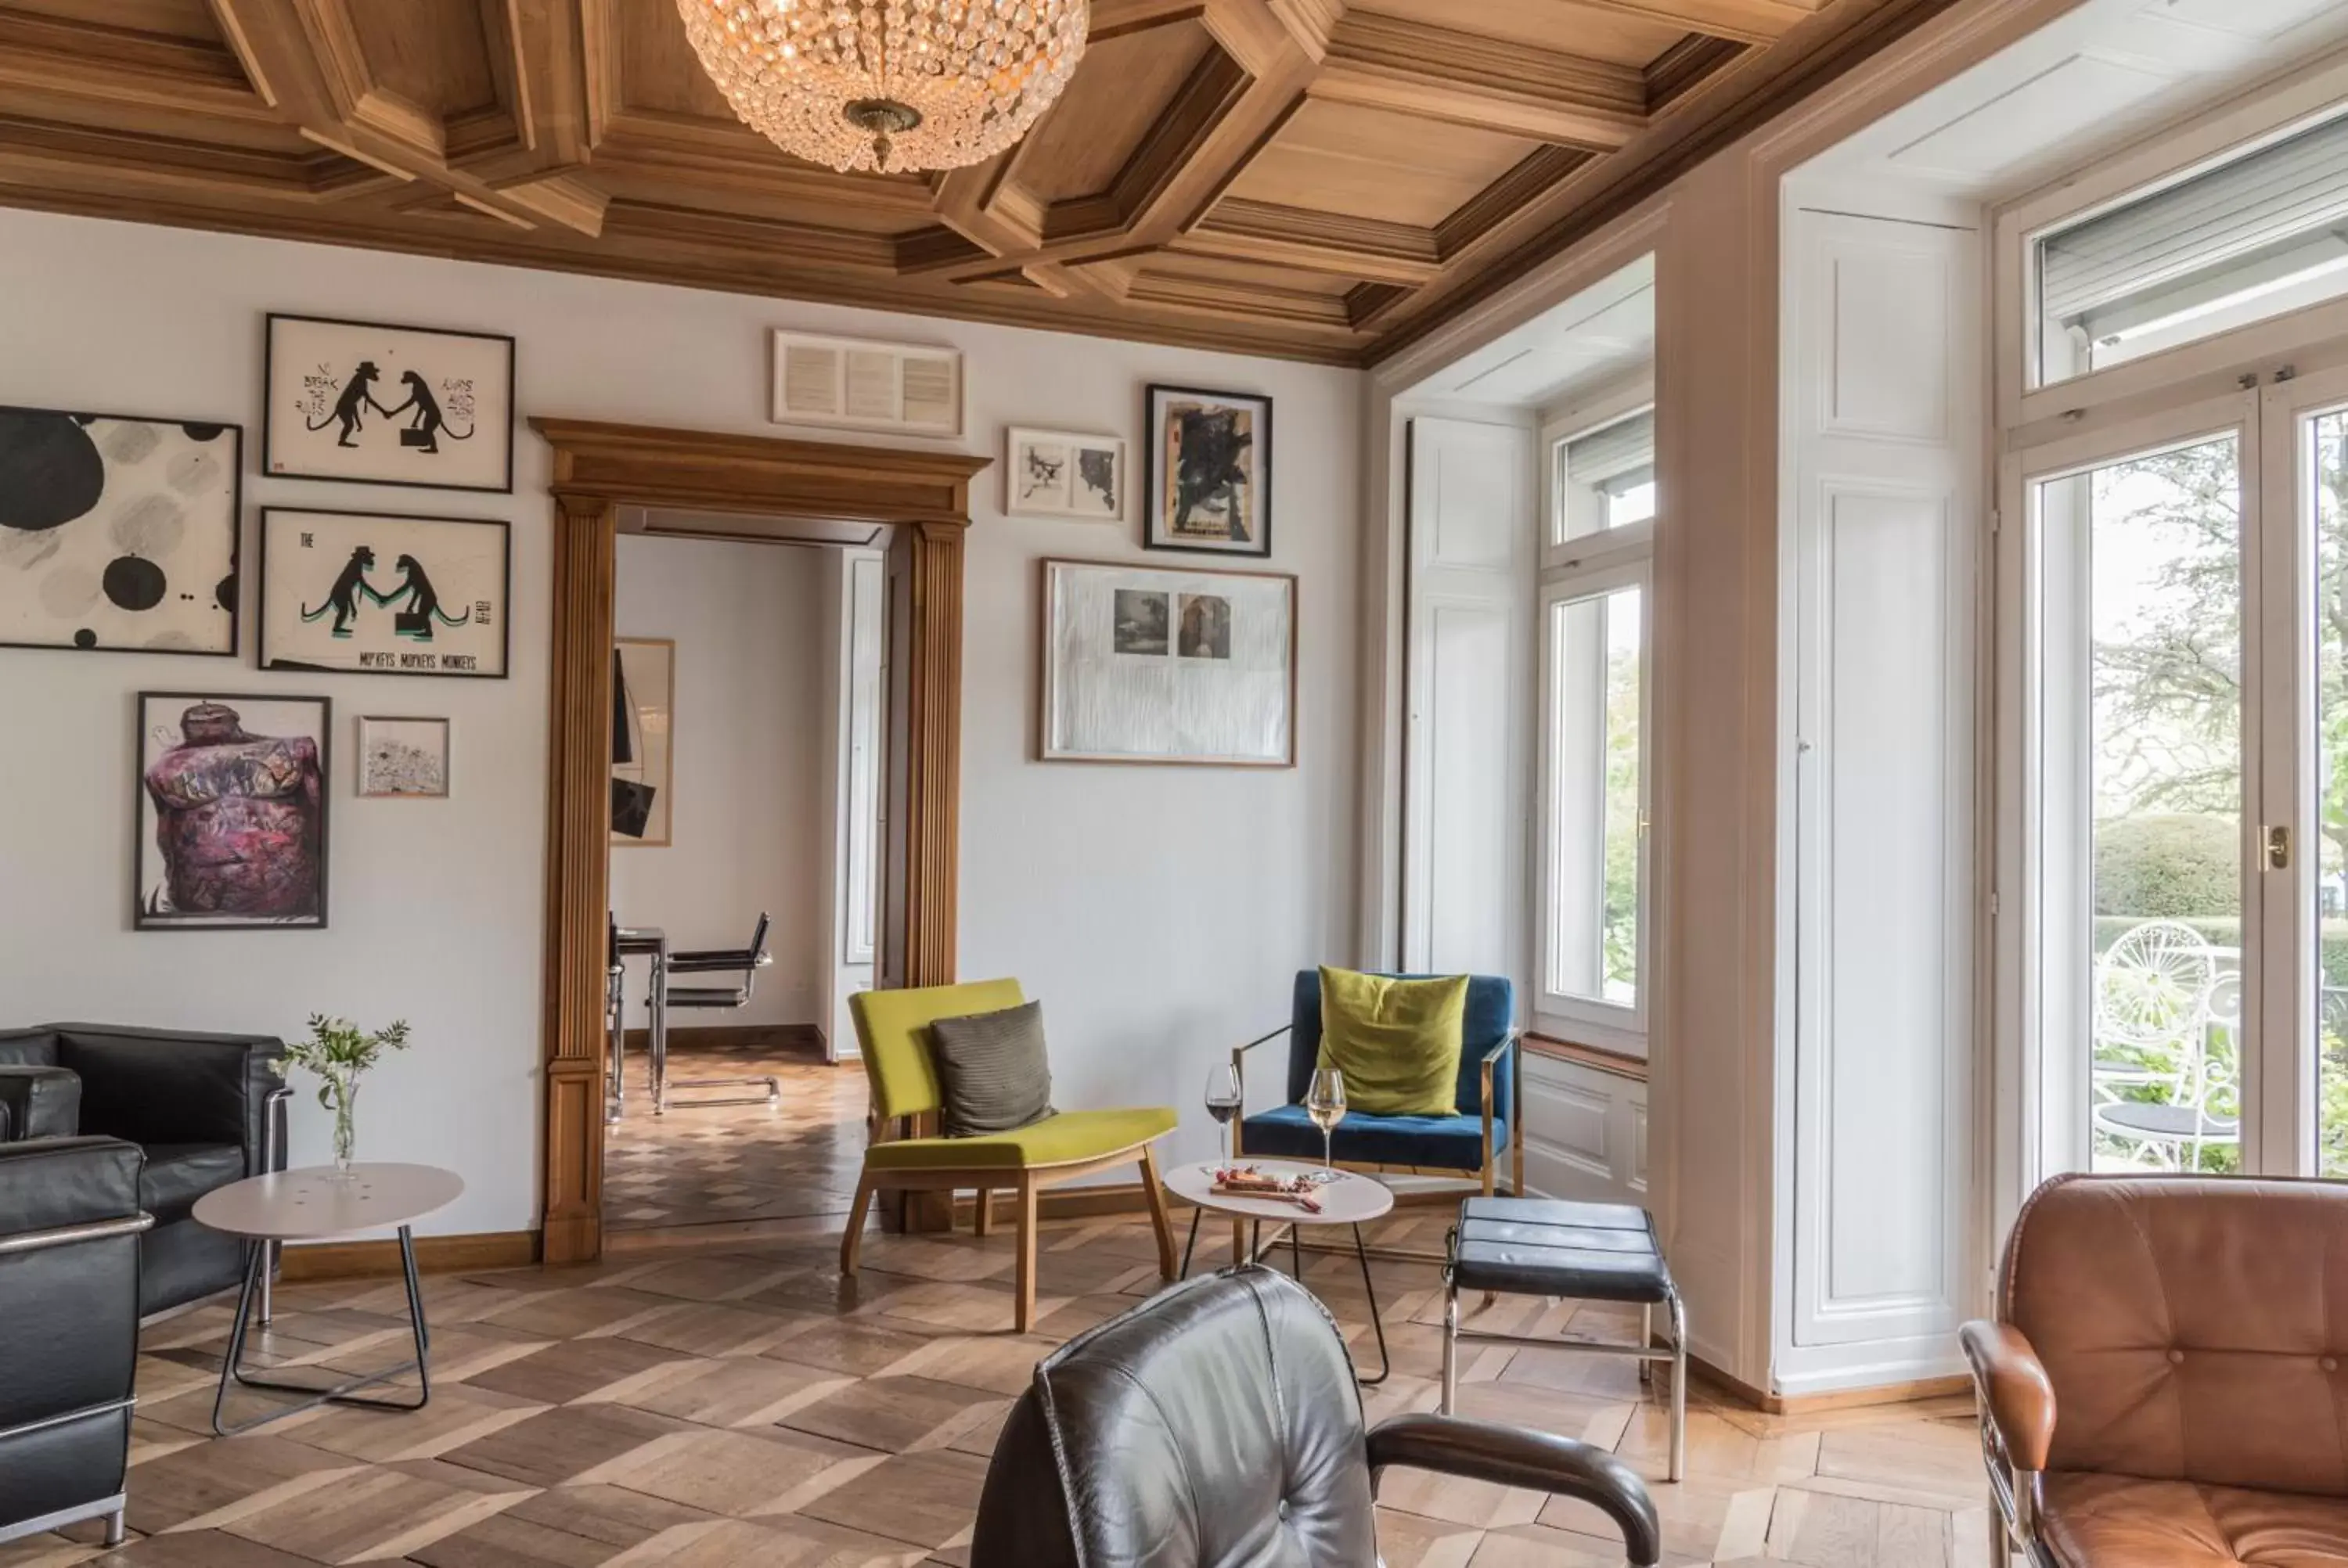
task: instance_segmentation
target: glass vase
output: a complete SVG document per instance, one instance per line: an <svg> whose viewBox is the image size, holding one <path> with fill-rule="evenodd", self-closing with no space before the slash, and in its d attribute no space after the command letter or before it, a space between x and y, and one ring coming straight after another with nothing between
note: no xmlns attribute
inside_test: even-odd
<svg viewBox="0 0 2348 1568"><path fill-rule="evenodd" d="M353 1173L355 1136L355 1105L357 1085L355 1078L346 1078L335 1082L333 1097L335 1116L333 1141L335 1173L339 1178L349 1179Z"/></svg>

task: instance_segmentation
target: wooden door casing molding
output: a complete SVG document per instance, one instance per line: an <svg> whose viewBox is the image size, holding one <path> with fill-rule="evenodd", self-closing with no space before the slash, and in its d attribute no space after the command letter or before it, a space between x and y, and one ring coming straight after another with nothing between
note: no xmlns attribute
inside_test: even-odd
<svg viewBox="0 0 2348 1568"><path fill-rule="evenodd" d="M591 1261L601 1255L604 1071L603 998L607 948L612 672L618 510L626 506L676 507L711 514L895 525L909 554L911 600L906 628L905 754L890 764L905 771L904 856L890 869L901 876L904 953L889 969L916 986L954 979L958 888L958 810L963 560L970 482L990 457L557 419L531 420L552 448L554 520L542 1056L545 1071L542 1251L547 1263Z"/></svg>

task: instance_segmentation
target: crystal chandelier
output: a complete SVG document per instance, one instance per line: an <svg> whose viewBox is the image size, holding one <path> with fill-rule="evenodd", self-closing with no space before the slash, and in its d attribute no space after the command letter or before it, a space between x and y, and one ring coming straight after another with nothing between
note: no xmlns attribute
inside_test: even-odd
<svg viewBox="0 0 2348 1568"><path fill-rule="evenodd" d="M708 74L744 122L797 157L842 169L903 171L952 169L980 162L1015 142L1059 94L1085 49L1088 0L676 0L690 41Z"/></svg>

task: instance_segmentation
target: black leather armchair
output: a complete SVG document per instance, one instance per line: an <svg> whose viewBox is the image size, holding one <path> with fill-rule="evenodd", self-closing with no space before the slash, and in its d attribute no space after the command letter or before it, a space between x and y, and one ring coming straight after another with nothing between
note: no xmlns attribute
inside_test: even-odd
<svg viewBox="0 0 2348 1568"><path fill-rule="evenodd" d="M0 1033L0 1139L10 1142L83 1134L117 1138L139 1146L146 1159L137 1176L139 1205L154 1221L141 1245L140 1312L150 1314L238 1284L243 1276L244 1243L199 1225L189 1215L204 1193L283 1164L281 1041L274 1037L180 1032L67 1023Z"/></svg>
<svg viewBox="0 0 2348 1568"><path fill-rule="evenodd" d="M101 1515L108 1517L108 1543L119 1543L139 1313L140 1237L149 1223L139 1205L140 1151L129 1143L101 1137L62 1137L0 1144L0 1339L6 1346L0 1370L0 1542Z"/></svg>
<svg viewBox="0 0 2348 1568"><path fill-rule="evenodd" d="M1171 1287L1072 1341L1042 1362L999 1437L983 1489L971 1554L972 1568L1071 1568L1110 1562L1123 1568L1367 1568L1377 1562L1374 1503L1379 1472L1395 1465L1564 1493L1594 1503L1622 1530L1631 1563L1651 1568L1661 1555L1657 1517L1640 1478L1608 1452L1571 1440L1453 1417L1399 1416L1366 1431L1354 1371L1335 1326L1307 1291L1271 1270L1247 1266Z"/></svg>

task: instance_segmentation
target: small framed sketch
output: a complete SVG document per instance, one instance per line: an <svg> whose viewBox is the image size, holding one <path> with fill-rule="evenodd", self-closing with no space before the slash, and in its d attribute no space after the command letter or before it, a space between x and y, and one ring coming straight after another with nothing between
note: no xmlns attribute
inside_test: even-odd
<svg viewBox="0 0 2348 1568"><path fill-rule="evenodd" d="M1068 518L1115 523L1126 518L1127 469L1126 442L1117 437L1013 427L1006 434L1005 513L1011 516Z"/></svg>
<svg viewBox="0 0 2348 1568"><path fill-rule="evenodd" d="M509 665L510 525L500 521L264 507L261 528L260 665L263 669L503 679Z"/></svg>
<svg viewBox="0 0 2348 1568"><path fill-rule="evenodd" d="M1168 569L1049 559L1045 562L1042 745L1044 760L1146 762L1282 767L1293 765L1296 643L1295 579L1289 575L1206 569Z"/></svg>
<svg viewBox="0 0 2348 1568"><path fill-rule="evenodd" d="M1267 557L1271 552L1272 401L1269 397L1154 385L1148 387L1148 468L1143 544L1147 548Z"/></svg>
<svg viewBox="0 0 2348 1568"><path fill-rule="evenodd" d="M139 781L135 806L134 926L139 929L324 927L326 924L329 700L324 697L141 692L136 698Z"/></svg>
<svg viewBox="0 0 2348 1568"><path fill-rule="evenodd" d="M671 843L675 644L672 639L615 639L611 842L613 846L666 846Z"/></svg>
<svg viewBox="0 0 2348 1568"><path fill-rule="evenodd" d="M509 336L272 313L267 317L263 467L266 475L508 493L512 489L514 340Z"/></svg>
<svg viewBox="0 0 2348 1568"><path fill-rule="evenodd" d="M357 794L363 798L448 798L450 723L447 718L363 716L358 719Z"/></svg>
<svg viewBox="0 0 2348 1568"><path fill-rule="evenodd" d="M16 407L0 407L0 646L232 656L238 651L241 425Z"/></svg>

